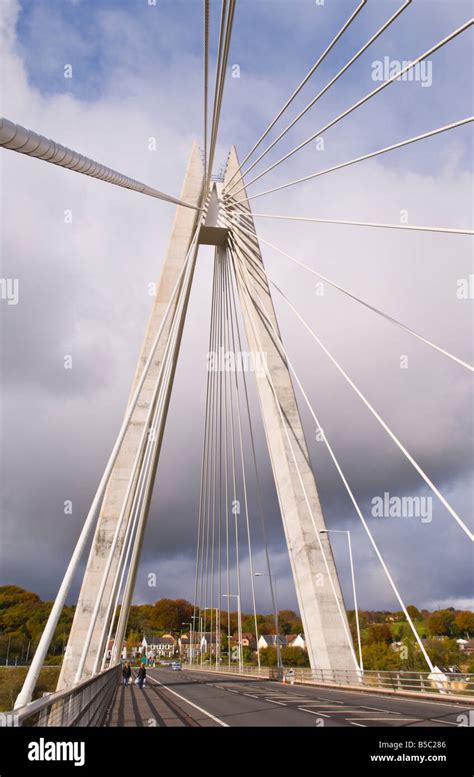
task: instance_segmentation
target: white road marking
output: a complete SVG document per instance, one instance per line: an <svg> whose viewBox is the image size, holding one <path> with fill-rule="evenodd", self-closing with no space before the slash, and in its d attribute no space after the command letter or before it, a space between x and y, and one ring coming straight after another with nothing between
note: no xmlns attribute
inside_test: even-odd
<svg viewBox="0 0 474 777"><path fill-rule="evenodd" d="M315 697L314 696L313 701L316 699L318 703L322 702L331 704L342 705L345 703L343 702L332 699L327 699L319 697Z"/></svg>
<svg viewBox="0 0 474 777"><path fill-rule="evenodd" d="M351 725L362 727L368 727L365 724L359 723L352 721L348 721L352 724Z"/></svg>
<svg viewBox="0 0 474 777"><path fill-rule="evenodd" d="M459 724L457 723L445 720L434 719L430 718L432 719L427 719L434 722L438 722L442 723L446 725L450 725L458 727Z"/></svg>
<svg viewBox="0 0 474 777"><path fill-rule="evenodd" d="M310 698L301 697L301 698L296 699L292 699L287 702L290 704L302 704L317 705L321 706L321 705L320 701L319 703ZM331 706L333 705L329 705L325 704L324 706Z"/></svg>
<svg viewBox="0 0 474 777"><path fill-rule="evenodd" d="M306 712L323 717L330 718L330 715L322 713L318 711L313 710L302 707L298 707L298 710Z"/></svg>
<svg viewBox="0 0 474 777"><path fill-rule="evenodd" d="M399 718L393 719L395 718L375 717L359 717L354 719L349 718L348 721L352 721L355 720L359 721L363 720L374 721L387 721L387 720L399 722L400 721L413 721L420 720L417 718Z"/></svg>
<svg viewBox="0 0 474 777"><path fill-rule="evenodd" d="M352 714L362 712L361 710L357 708L353 709L351 708L343 709L339 709L323 708L324 713L325 712L329 712L333 714L343 714L350 713Z"/></svg>
<svg viewBox="0 0 474 777"><path fill-rule="evenodd" d="M150 680L164 688L171 693L179 698L199 711L206 715L212 719L220 725L224 727L230 727L228 724L221 720L193 702L187 699L183 696L162 683L154 678L150 676Z"/></svg>
<svg viewBox="0 0 474 777"><path fill-rule="evenodd" d="M360 709L370 710L379 712L383 712L389 714L399 715L402 713L389 710L378 708L376 708L364 705L360 705Z"/></svg>
<svg viewBox="0 0 474 777"><path fill-rule="evenodd" d="M258 699L259 697L253 694L247 693L242 694L245 695L245 696L253 698Z"/></svg>
<svg viewBox="0 0 474 777"><path fill-rule="evenodd" d="M378 696L382 699L383 698L391 701L410 702L418 704L425 704L439 706L444 708L451 707L459 711L467 710L468 707L459 702L455 703L444 702L433 700L433 701L402 696L392 695L387 695L368 693L361 691L353 691L339 690L340 693L350 694L351 693L361 697L368 697L373 699L375 695Z"/></svg>
<svg viewBox="0 0 474 777"><path fill-rule="evenodd" d="M284 702L295 702L295 703L308 701L303 697L292 697L288 698L284 695L278 694L265 694L266 697L270 697L276 699L281 699L286 701Z"/></svg>
<svg viewBox="0 0 474 777"><path fill-rule="evenodd" d="M322 705L321 703L312 701L313 700L303 700L302 704L303 703L307 705L307 706L316 707L320 707L326 710L331 710L333 709L337 711L337 710L341 708L336 706L326 704Z"/></svg>
<svg viewBox="0 0 474 777"><path fill-rule="evenodd" d="M276 701L268 698L266 699L264 699L268 702L282 706L287 706L282 702Z"/></svg>

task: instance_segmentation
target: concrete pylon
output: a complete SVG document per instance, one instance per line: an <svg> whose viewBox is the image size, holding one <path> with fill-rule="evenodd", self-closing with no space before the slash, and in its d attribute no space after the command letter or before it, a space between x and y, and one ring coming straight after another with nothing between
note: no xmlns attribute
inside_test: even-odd
<svg viewBox="0 0 474 777"><path fill-rule="evenodd" d="M260 316L252 315L253 329L244 303L245 293L242 280L237 272L237 284L249 347L254 352L260 351L259 341L278 399L280 412L268 378L264 376L257 379L257 389L295 585L311 665L313 669L334 670L356 670L357 664L339 582L327 534L318 534L326 527L289 370L275 343L275 332ZM278 325L257 238L246 236L243 240L249 248L252 259L248 258L244 250L238 252L248 271L247 281L259 297L268 317L279 335ZM244 189L233 199L238 203L237 210L246 212L241 223L247 230L256 231ZM225 183L233 177L239 166L236 150L232 147L228 162ZM236 193L244 184L239 171L233 180ZM304 486L316 527L315 531L301 481ZM301 474L301 480L295 465L295 457ZM229 211L232 215L232 205L228 205Z"/></svg>
<svg viewBox="0 0 474 777"><path fill-rule="evenodd" d="M155 357L144 384L108 484L102 505L85 572L58 684L58 690L74 685L75 677L111 546L129 481L169 334L177 301L176 298L158 344ZM131 398L150 352L184 263L200 212L178 205L165 260L162 268L155 299L130 394ZM116 546L112 563L81 679L87 679L92 673L97 653L101 648L101 639L113 582L122 551L127 522L125 520ZM204 170L198 146L194 142L181 194L181 200L196 206L201 206L204 181ZM173 357L173 366L166 390L164 420L167 411L179 349L180 335ZM151 471L153 480L160 451L163 422L155 450ZM185 305L179 329L182 333L186 309Z"/></svg>
<svg viewBox="0 0 474 777"><path fill-rule="evenodd" d="M357 666L339 583L327 535L319 535L325 524L288 367L280 355L267 324L256 318L257 333L277 394L279 404L294 451L318 532L317 538L275 397L267 380L259 378L257 386L268 446L282 515L283 523L312 668L354 670ZM168 339L176 306L176 300L159 341L154 361L142 389L106 490L88 560L57 689L73 686L125 495ZM132 396L155 339L182 268L200 215L198 211L178 206L156 296L131 390ZM81 679L86 679L92 674L97 655L103 651L102 637L116 571L121 557L127 525L125 520L113 557ZM199 235L199 244L224 246L229 239L227 225L223 218L222 185L211 183L208 205ZM251 262L242 251L241 256L247 264L255 291L263 301L266 312L278 332L278 327L257 238L245 238L251 245ZM180 199L197 207L203 203L204 171L198 148L194 143ZM187 308L184 303L178 327L179 333L172 357L172 369L165 388L164 412L148 480L150 494L160 452L161 442ZM242 311L249 344L253 351L260 350L243 304ZM243 190L236 198L240 208L246 211L246 225L255 228ZM226 176L227 182L239 166L234 146L229 155ZM131 579L132 590L141 547L140 537L134 550ZM234 180L238 187L244 184L238 173ZM243 298L244 290L238 277L239 296Z"/></svg>

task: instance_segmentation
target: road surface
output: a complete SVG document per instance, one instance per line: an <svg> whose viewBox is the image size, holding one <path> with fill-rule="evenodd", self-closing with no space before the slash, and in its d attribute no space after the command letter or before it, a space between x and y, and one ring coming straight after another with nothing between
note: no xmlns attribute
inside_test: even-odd
<svg viewBox="0 0 474 777"><path fill-rule="evenodd" d="M192 670L175 671L163 667L147 670L147 683L143 691L134 685L118 688L105 722L105 726L214 727L369 727L446 727L459 726L463 715L469 716L469 708L473 705L380 695L362 692L300 685L288 686L278 682Z"/></svg>

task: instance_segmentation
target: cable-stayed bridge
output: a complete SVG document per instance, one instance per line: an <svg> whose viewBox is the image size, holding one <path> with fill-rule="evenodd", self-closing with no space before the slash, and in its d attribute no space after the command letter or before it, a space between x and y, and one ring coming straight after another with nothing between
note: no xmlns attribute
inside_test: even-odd
<svg viewBox="0 0 474 777"><path fill-rule="evenodd" d="M467 677L450 687L435 675L435 668L336 453L282 339L272 296L277 295L293 313L295 325L308 333L440 504L458 531L473 541L472 530L393 429L300 312L297 305L266 271L260 245L267 245L309 277L316 277L373 314L374 323L381 318L437 353L441 370L445 359L455 363L458 370L472 372L473 365L274 244L259 237L254 219L315 222L362 229L473 235L471 229L303 217L253 211L253 200L450 132L473 122L471 115L310 174L255 193L248 188L295 156L298 152L456 39L470 30L472 18L421 53L258 174L249 174L336 82L412 4L406 0L270 143L269 134L368 3L358 4L241 162L233 145L223 168L216 174L214 164L237 0L222 1L213 96L210 100L210 2L203 1L203 139L192 146L180 196L174 197L5 118L0 125L0 146L176 206L175 220L123 420L15 708L22 721L44 725L101 725L106 714L112 725L126 724L113 710L118 674L154 484L200 247L214 246L208 367L196 538L196 568L190 640L199 643L206 632L229 633L233 604L238 611L238 646L237 667L217 649L207 671L197 654L188 671L242 674L233 690L217 679L224 698L232 690L252 698L243 681L259 683L268 672L258 663L253 674L242 661L242 574L248 576L256 637L258 632L255 580L252 539L256 524L265 539L266 568L278 635L277 597L266 535L265 505L261 492L248 381L254 375L260 410L312 672L300 675L299 680L350 686L355 690L369 686L385 692L450 696L454 711L463 693L472 692L472 678ZM354 645L297 401L296 388L311 417L410 628L427 672L397 673L397 678L364 671L359 624ZM92 542L56 692L46 701L29 703L73 581L92 538ZM197 723L176 690L159 691L159 680L154 690L183 725ZM319 699L310 697L297 706L300 717L305 703L325 715ZM249 472L258 484L256 500L248 491ZM401 720L402 711L392 707L386 719ZM223 724L218 714L208 713L217 725ZM357 613L356 585L353 577L354 608ZM270 701L287 707L289 699ZM344 703L335 697L332 709Z"/></svg>

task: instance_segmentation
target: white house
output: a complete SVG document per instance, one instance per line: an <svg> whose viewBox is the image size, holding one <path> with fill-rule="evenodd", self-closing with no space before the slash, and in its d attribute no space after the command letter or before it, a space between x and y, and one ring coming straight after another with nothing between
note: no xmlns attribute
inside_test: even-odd
<svg viewBox="0 0 474 777"><path fill-rule="evenodd" d="M306 644L304 634L292 635L284 635L280 634L277 638L275 635L260 635L258 642L258 649L261 650L270 647L276 647L278 643L280 648L289 647L298 647L306 650Z"/></svg>
<svg viewBox="0 0 474 777"><path fill-rule="evenodd" d="M279 646L280 648L287 647L286 636L284 635L260 635L258 642L258 650L266 649L266 648Z"/></svg>
<svg viewBox="0 0 474 777"><path fill-rule="evenodd" d="M288 647L299 647L306 651L306 643L305 638L303 634L295 635L288 635Z"/></svg>
<svg viewBox="0 0 474 777"><path fill-rule="evenodd" d="M143 635L141 654L146 656L147 659L164 658L173 658L175 655L177 644L176 639L170 634L160 635L162 636L150 635Z"/></svg>

